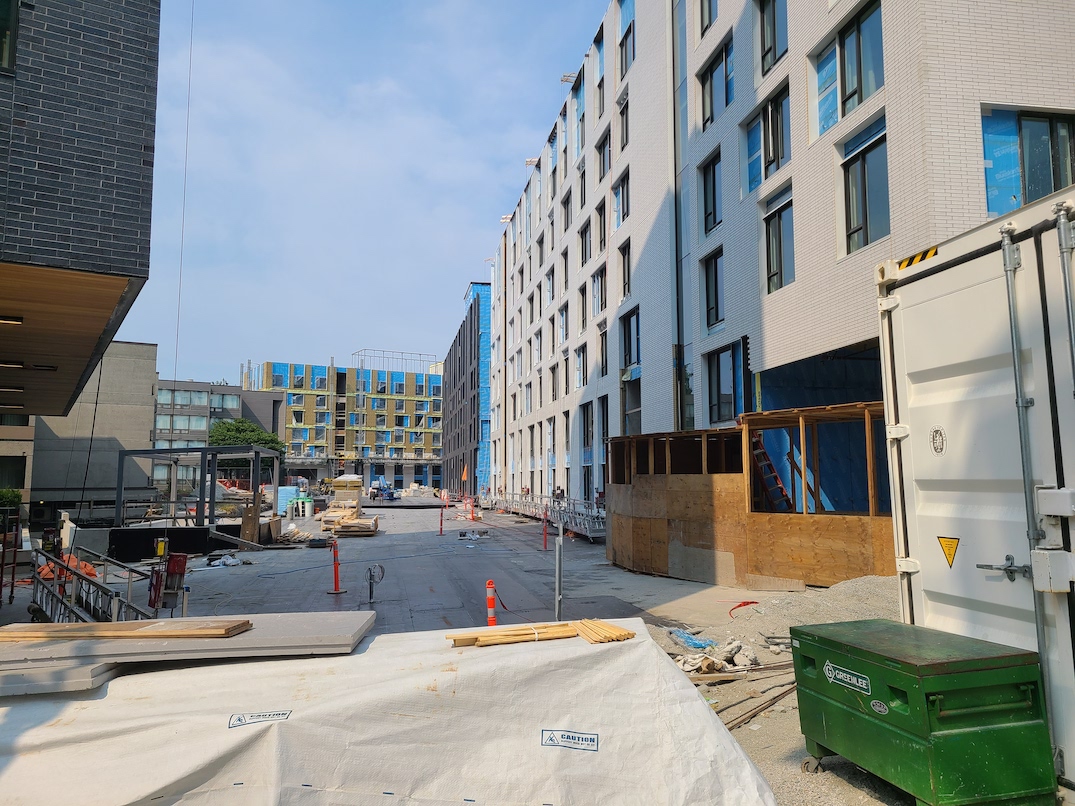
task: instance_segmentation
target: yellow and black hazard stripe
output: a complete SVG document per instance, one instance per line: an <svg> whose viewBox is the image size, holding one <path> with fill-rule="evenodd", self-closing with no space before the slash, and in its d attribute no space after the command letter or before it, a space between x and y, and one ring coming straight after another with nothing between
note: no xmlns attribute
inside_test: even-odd
<svg viewBox="0 0 1075 806"><path fill-rule="evenodd" d="M913 267L923 261L932 258L938 254L938 247L934 246L899 261L899 269L903 270L909 267Z"/></svg>

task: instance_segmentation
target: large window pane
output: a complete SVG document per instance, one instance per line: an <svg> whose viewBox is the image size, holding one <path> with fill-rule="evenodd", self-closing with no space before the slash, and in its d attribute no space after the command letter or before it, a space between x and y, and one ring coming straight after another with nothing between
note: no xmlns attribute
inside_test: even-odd
<svg viewBox="0 0 1075 806"><path fill-rule="evenodd" d="M842 67L844 106L843 110L845 115L857 107L859 100L859 70L858 31L853 27L846 32L843 38L843 54Z"/></svg>
<svg viewBox="0 0 1075 806"><path fill-rule="evenodd" d="M869 97L884 84L883 46L882 39L881 8L879 4L862 19L860 30L862 100Z"/></svg>
<svg viewBox="0 0 1075 806"><path fill-rule="evenodd" d="M862 159L856 158L846 166L847 236L847 248L849 253L865 245L864 210L863 188L864 182Z"/></svg>
<svg viewBox="0 0 1075 806"><path fill-rule="evenodd" d="M1049 119L1024 116L1021 121L1021 144L1023 160L1024 180L1027 204L1047 195L1053 191L1053 168Z"/></svg>
<svg viewBox="0 0 1075 806"><path fill-rule="evenodd" d="M890 230L889 199L889 189L887 169L887 140L882 142L865 153L866 184L865 189L867 215L867 240L871 243L888 235Z"/></svg>

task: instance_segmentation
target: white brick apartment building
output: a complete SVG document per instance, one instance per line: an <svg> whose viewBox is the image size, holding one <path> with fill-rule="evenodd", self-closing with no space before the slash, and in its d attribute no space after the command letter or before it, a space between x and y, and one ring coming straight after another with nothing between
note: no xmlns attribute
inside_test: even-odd
<svg viewBox="0 0 1075 806"><path fill-rule="evenodd" d="M1075 89L1058 70L1075 32L1075 20L1058 0L1030 4L1007 0L612 0L501 239L493 275L492 372L492 489L547 494L560 486L569 498L591 498L603 488L604 436L698 428L728 423L741 411L880 399L872 268L884 259L906 257L1072 182Z"/></svg>

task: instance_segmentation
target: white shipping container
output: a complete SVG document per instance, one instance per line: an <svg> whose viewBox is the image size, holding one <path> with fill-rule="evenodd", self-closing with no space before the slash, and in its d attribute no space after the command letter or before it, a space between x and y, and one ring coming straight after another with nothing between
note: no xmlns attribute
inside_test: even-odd
<svg viewBox="0 0 1075 806"><path fill-rule="evenodd" d="M1075 774L1075 661L1072 656L1075 621L1071 521L1075 511L1075 340L1073 336L1069 224L1057 206L1075 198L1070 188L937 246L935 254L916 263L888 261L877 268L883 378L896 553L904 621L1041 653L1058 771L1067 787Z"/></svg>

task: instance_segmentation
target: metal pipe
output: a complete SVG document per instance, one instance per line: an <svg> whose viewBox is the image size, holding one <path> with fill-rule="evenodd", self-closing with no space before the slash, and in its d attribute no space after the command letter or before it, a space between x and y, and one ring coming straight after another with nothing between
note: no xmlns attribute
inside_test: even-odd
<svg viewBox="0 0 1075 806"><path fill-rule="evenodd" d="M1052 210L1057 217L1057 229L1060 252L1060 260L1066 306L1066 318L1069 346L1069 357L1071 364L1072 378L1075 378L1075 298L1073 298L1071 273L1073 248L1075 248L1075 237L1069 215L1073 205L1066 201L1055 204Z"/></svg>
<svg viewBox="0 0 1075 806"><path fill-rule="evenodd" d="M1022 475L1026 516L1028 549L1032 553L1043 536L1038 526L1033 470L1031 457L1028 410L1035 402L1025 397L1021 336L1019 331L1016 296L1015 273L1021 266L1020 247L1011 240L1016 227L1009 222L1001 228L1003 265L1005 274L1011 340ZM1047 644L1044 620L1044 595L1034 587L1033 592L1033 606L1036 638L1043 684L1043 692L1055 761L1056 757L1055 727L1050 692L1050 676L1046 653Z"/></svg>
<svg viewBox="0 0 1075 806"><path fill-rule="evenodd" d="M558 523L558 535L556 540L555 557L555 592L554 615L556 621L562 620L562 593L563 571L563 523Z"/></svg>

